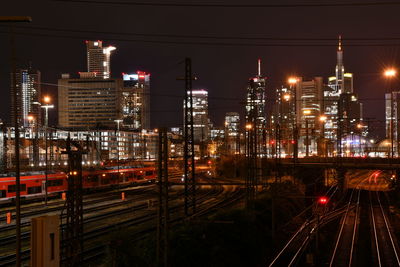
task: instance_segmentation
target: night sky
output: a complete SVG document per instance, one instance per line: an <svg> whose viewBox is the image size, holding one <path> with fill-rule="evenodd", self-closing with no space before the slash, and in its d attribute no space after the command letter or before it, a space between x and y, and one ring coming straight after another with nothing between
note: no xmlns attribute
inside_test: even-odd
<svg viewBox="0 0 400 267"><path fill-rule="evenodd" d="M364 105L364 117L384 120L384 93L389 87L382 77L382 70L387 66L400 64L399 46L393 45L400 41L380 40L351 41L345 39L364 38L400 38L399 17L400 6L340 7L245 8L132 6L44 1L16 1L2 2L2 15L30 15L33 23L16 25L37 29L16 28L15 32L23 32L16 37L18 66L26 66L30 60L33 67L42 71L42 83L56 84L62 72L75 74L79 71L86 71L86 50L84 39L104 39L104 44L117 46L110 63L113 77L120 77L121 73L142 70L151 73L151 127L182 126L182 103L184 83L175 79L184 74L184 57L192 57L193 72L200 79L193 83L193 88L203 88L209 91L210 118L215 125L222 125L225 113L231 111L244 112L244 100L247 80L257 72L257 59L262 58L262 74L268 77L267 92L268 102L267 111L271 108L274 89L293 74L307 78L318 76L328 77L334 75L336 60L336 39L339 34L343 34L345 71L355 73L354 87ZM1 42L0 87L2 91L0 117L8 122L10 101L9 90L10 51L8 29L3 23L0 29ZM293 46L300 41L288 40L265 40L167 37L155 36L161 34L224 37L241 37L302 38L332 39L327 41L311 40L300 42L308 46ZM234 4L242 3L249 4L266 3L266 1L244 1L222 0L218 3ZM57 86L43 85L42 90L56 96ZM299 1L268 1L268 4L282 4L305 3ZM374 125L374 133L383 133L383 123ZM272 43L292 46L259 46ZM181 0L173 3L190 3L195 1ZM49 116L53 122L56 116L55 112ZM89 31L93 33L75 32L69 30ZM148 34L151 36L137 36L133 34ZM233 43L243 44L238 46L226 45ZM384 44L381 46L365 46L372 44ZM363 46L345 46L358 43ZM69 29L65 33L56 29ZM38 27L51 28L39 31ZM318 3L323 1L308 1L308 3ZM396 81L391 88L398 88ZM157 3L172 3L165 0ZM114 32L118 34L110 34L105 32Z"/></svg>

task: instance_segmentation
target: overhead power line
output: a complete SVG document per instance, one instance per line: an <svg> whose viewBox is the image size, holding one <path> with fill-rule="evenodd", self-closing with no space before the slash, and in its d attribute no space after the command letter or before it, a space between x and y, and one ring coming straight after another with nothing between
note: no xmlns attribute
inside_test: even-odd
<svg viewBox="0 0 400 267"><path fill-rule="evenodd" d="M289 42L275 43L239 42L208 42L204 41L168 40L153 40L135 39L121 38L111 37L106 40L113 41L129 42L144 43L163 44L178 45L193 45L210 46L214 46L249 47L337 47L336 43L329 44L327 43L297 43ZM77 39L83 40L84 39L91 39L94 37L70 35L63 35L51 33L43 33L27 32L15 31L14 34L19 35L42 37L56 38ZM347 43L345 47L395 47L400 46L400 42L392 43L375 43ZM9 34L9 32L5 31L0 31L0 34Z"/></svg>
<svg viewBox="0 0 400 267"><path fill-rule="evenodd" d="M80 29L62 28L57 28L37 26L14 26L15 29L24 29L44 31L78 33L91 34L114 35L148 37L177 38L209 39L228 40L257 40L280 41L334 41L336 47L338 38L319 38L309 37L311 38L303 37L300 38L296 37L282 37L260 36L230 36L196 35L171 34L149 33L139 33L127 32L109 31L87 30ZM400 40L400 36L398 37L356 37L342 38L342 41L393 41ZM10 26L4 25L0 25L0 27L8 27Z"/></svg>
<svg viewBox="0 0 400 267"><path fill-rule="evenodd" d="M142 2L120 1L101 1L79 0L52 0L58 2L72 3L91 4L114 5L136 6L163 7L184 7L207 8L295 8L330 7L363 7L386 6L395 6L400 5L400 2L396 1L385 1L363 2L345 2L309 3L287 4L236 4L214 3L201 3L197 2L193 3L177 3L169 2L171 3L153 2Z"/></svg>

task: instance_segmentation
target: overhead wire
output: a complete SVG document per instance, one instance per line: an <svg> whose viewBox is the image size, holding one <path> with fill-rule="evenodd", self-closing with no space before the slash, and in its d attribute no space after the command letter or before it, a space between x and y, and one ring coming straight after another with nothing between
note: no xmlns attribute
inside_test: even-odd
<svg viewBox="0 0 400 267"><path fill-rule="evenodd" d="M144 39L135 39L119 37L108 37L107 40L112 41L146 43L176 45L194 45L217 46L228 46L233 47L237 46L242 47L316 47L337 47L336 41L335 43L306 43L302 41L316 41L318 38L313 38L301 40L294 38L290 39L278 38L270 39L274 41L286 41L284 42L268 42L270 43L262 42L216 42L204 41L186 40ZM346 47L396 47L400 46L400 38L394 37L392 39L376 38L377 39L370 38L369 41L399 41L394 43L382 42L372 42L346 43ZM79 39L81 40L88 39L88 36L83 36L36 32L14 31L14 34L19 35L38 37L60 38L73 39ZM54 29L54 31L63 31L71 33L90 33L88 32L83 32L72 30L65 30L67 29L60 30ZM220 40L221 38L208 37L204 36L199 36L199 38L204 38ZM0 31L0 34L9 34L9 31ZM364 40L368 41L368 38L362 38L358 40L360 41ZM321 39L318 41L328 41L330 40ZM93 34L99 34L100 32L93 32ZM229 38L225 38L225 40L231 39L230 36ZM175 37L179 39L184 37ZM152 37L154 36L143 36L146 37ZM186 37L189 38L197 38L195 37ZM246 39L244 37L240 40ZM51 31L50 29L45 31ZM154 37L157 37L155 34Z"/></svg>
<svg viewBox="0 0 400 267"><path fill-rule="evenodd" d="M13 26L14 29L24 29L46 31L65 32L76 33L114 35L133 36L152 37L175 38L185 38L204 39L231 40L235 39L242 40L257 40L280 41L335 41L335 47L338 39L336 38L293 37L249 36L227 36L205 35L180 34L150 33L119 32L117 31L107 31L89 30L66 28L58 28L38 26ZM398 37L342 37L342 42L353 41L389 41L400 40L400 36ZM2 24L0 27L8 27L10 26Z"/></svg>
<svg viewBox="0 0 400 267"><path fill-rule="evenodd" d="M195 2L183 2L179 3L175 2L145 2L123 1L109 1L87 0L53 0L53 2L62 2L72 4L72 3L89 4L115 5L138 6L161 7L204 7L213 8L211 7L220 8L294 8L321 7L365 7L388 6L395 6L400 5L400 2L396 1L353 2L320 2L312 3L280 4L265 4L267 3L259 4L250 4L246 3L234 4L227 4L219 2L212 3L212 2L205 3Z"/></svg>

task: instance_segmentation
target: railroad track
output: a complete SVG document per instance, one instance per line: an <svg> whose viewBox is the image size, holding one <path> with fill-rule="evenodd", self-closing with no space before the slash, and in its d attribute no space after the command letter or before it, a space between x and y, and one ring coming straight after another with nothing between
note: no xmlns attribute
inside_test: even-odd
<svg viewBox="0 0 400 267"><path fill-rule="evenodd" d="M312 216L306 220L290 238L287 242L274 258L269 265L269 267L276 266L292 266L296 264L299 260L301 258L302 254L315 234L318 228L334 220L340 216L346 211L345 207L340 207L333 210L324 214L318 218L318 216ZM336 194L337 190L337 186L333 186L327 191L327 195L331 198ZM309 209L313 207L306 207Z"/></svg>
<svg viewBox="0 0 400 267"><path fill-rule="evenodd" d="M94 215L90 216L84 218L84 223L87 224L111 217L112 216L118 216L137 211L144 209L148 207L148 203L142 203L138 205L128 206L131 204L138 202L143 202L149 199L147 194L138 198L126 199L128 200L108 203L94 207L85 209L84 210L85 215L96 212L101 211L120 206L127 206L114 211L109 211ZM0 239L0 246L10 245L15 242L15 235L9 235L11 236L4 237ZM26 231L21 233L21 240L25 240L29 239L30 235L30 231ZM171 200L179 198L182 194L182 192L177 192L179 193L173 195ZM15 225L12 225L1 230L7 230L7 231L15 229ZM20 224L24 227L30 226L30 221ZM66 217L64 213L61 217L62 219ZM156 204L156 201L152 202ZM63 225L60 226L63 227Z"/></svg>
<svg viewBox="0 0 400 267"><path fill-rule="evenodd" d="M154 191L154 190L150 188L155 186L154 185L150 185L143 188L132 187L121 189L115 189L111 191L107 192L107 196L104 196L104 192L96 194L89 194L84 197L84 205L87 206L107 201L119 199L122 191L128 193L135 191L139 191L134 193L142 194L142 193ZM61 210L64 208L65 200L58 200L54 202L49 202L47 207L43 204L32 206L23 206L21 209L21 214L22 218L27 217L31 217L37 215L45 214ZM4 215L0 217L0 222L5 222L6 219ZM15 213L11 218L15 219ZM3 210L4 213L10 209Z"/></svg>
<svg viewBox="0 0 400 267"><path fill-rule="evenodd" d="M156 211L152 211L147 214L141 216L137 218L133 218L115 223L111 225L106 226L91 230L84 233L84 240L86 241L95 239L99 237L104 237L106 234L119 228L122 229L126 229L130 227L148 223L155 220ZM212 199L219 195L223 191L222 187L213 187L212 189L199 196L197 200L201 207L205 205L214 205L212 204L207 204L201 205L201 202L208 199ZM179 210L182 210L182 202L171 207L171 217L178 216L170 221L174 223L181 222L183 218L183 213ZM11 254L9 255L0 257L0 266L4 266L11 265L15 263L15 254ZM22 250L22 260L28 260L30 256L29 254L29 250ZM92 257L86 253L92 251L97 251L92 248L87 248L87 250L85 249L85 259L87 260L96 256ZM154 230L154 225L152 229L148 229L139 231L137 235L142 235ZM228 205L228 200L224 200L224 205ZM205 210L203 208L199 209L199 213ZM210 206L205 209L212 208ZM24 238L30 238L28 236Z"/></svg>
<svg viewBox="0 0 400 267"><path fill-rule="evenodd" d="M342 218L340 225L340 229L336 238L335 246L332 254L330 259L329 266L351 266L353 262L354 251L356 240L357 233L358 229L360 209L360 199L361 189L354 189L351 193L350 198L347 204L346 212Z"/></svg>
<svg viewBox="0 0 400 267"><path fill-rule="evenodd" d="M375 255L374 259L377 266L400 266L400 262L398 252L398 246L394 236L392 232L391 226L384 209L380 197L380 193L376 191L377 192L369 192L370 214L371 218L370 222L373 233L373 252Z"/></svg>

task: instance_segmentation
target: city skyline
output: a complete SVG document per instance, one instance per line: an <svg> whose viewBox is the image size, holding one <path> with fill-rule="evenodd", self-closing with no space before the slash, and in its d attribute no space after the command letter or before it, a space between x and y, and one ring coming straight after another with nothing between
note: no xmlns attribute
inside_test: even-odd
<svg viewBox="0 0 400 267"><path fill-rule="evenodd" d="M399 266L400 168L400 32L398 28L400 1L356 0L352 2L336 0L316 1L298 0L246 1L150 0L61 0L33 1L5 1L6 15L0 17L0 87L3 96L0 103L0 226L2 249L0 265L63 266L101 265L124 266L309 266Z"/></svg>
<svg viewBox="0 0 400 267"><path fill-rule="evenodd" d="M384 89L387 84L380 74L386 65L391 65L399 59L396 47L364 47L352 46L356 42L349 39L361 36L358 25L352 30L345 26L352 18L354 8L340 13L341 20L335 24L323 21L317 32L313 33L291 27L286 21L259 34L251 29L252 22L237 26L238 32L229 31L220 36L264 37L262 36L300 38L328 38L328 41L307 41L306 46L272 46L256 47L254 42L246 41L250 46L239 46L203 45L158 44L117 40L116 36L90 32L99 31L89 25L83 29L78 19L67 23L60 21L54 24L54 28L79 29L89 32L80 34L73 33L74 38L60 38L62 34L50 30L50 36L40 38L34 35L42 31L36 30L32 31L32 35L17 35L17 43L18 63L22 65L29 61L33 61L33 66L41 71L43 83L51 83L42 85L42 91L52 94L56 91L55 83L61 73L68 72L72 73L86 69L84 45L84 41L100 39L118 48L112 55L112 73L133 72L139 69L152 74L152 126L178 126L182 123L179 116L181 109L175 108L181 99L173 95L183 95L183 85L175 79L183 74L183 65L179 64L185 56L190 55L193 61L193 72L200 79L193 83L193 88L206 88L209 92L210 117L215 125L222 125L224 112L236 111L244 115L243 106L240 102L245 94L246 79L255 73L254 62L260 57L264 63L263 71L268 78L267 87L267 113L271 110L273 93L291 74L308 78L316 76L330 77L336 64L335 53L338 35L342 35L345 52L345 67L354 73L355 92L359 94L359 99L364 103L366 112L365 117L375 118L381 121L377 130L383 137L384 131ZM383 37L391 32L387 26L394 16L389 7L377 7L377 11L365 6L359 15L364 27L370 27L371 31L364 37ZM154 14L151 21L145 25L139 24L129 28L120 21L114 23L103 17L100 29L107 31L113 27L118 27L122 39L129 39L132 32L157 33L156 26L159 20ZM42 27L48 18L42 16L43 12L37 7L29 4L22 7L22 11L32 11L33 22L26 27ZM65 3L57 3L46 10L53 10L59 6L76 11L77 18L83 18L83 13L91 8L102 11L101 7L90 5L80 5L80 11L76 4L69 6ZM56 62L50 62L40 55L48 54L53 55L61 48L74 54L74 58L62 53ZM8 74L10 69L5 65L0 69L4 75L0 82L1 88L9 88ZM210 31L195 27L195 35L215 35L222 29L222 25ZM8 122L9 114L8 102L0 107L1 118ZM365 20L369 18L380 18L380 28ZM229 20L238 11L230 11L223 15ZM307 18L301 23L305 26L311 26L313 22ZM2 43L2 51L9 51L8 43ZM289 9L290 18L295 19L299 16ZM316 16L320 18L327 9L322 8ZM118 6L111 8L122 13L126 12ZM378 15L380 9L388 12L386 16ZM98 15L91 13L88 18L97 19ZM175 33L187 35L184 28ZM311 9L302 9L305 14L312 13ZM57 110L53 110L50 115L51 122ZM162 12L163 8L157 7L156 14ZM272 20L277 15L272 14L267 20ZM300 43L297 41L289 41L285 44ZM173 19L169 23L174 25L178 22ZM372 109L367 107L376 104L376 108ZM373 42L363 42L367 45L373 45ZM193 24L193 19L188 19L189 24ZM23 47L28 42L33 46ZM16 7L12 4L8 3L11 9ZM149 10L144 9L141 17ZM231 77L226 80L221 77Z"/></svg>

